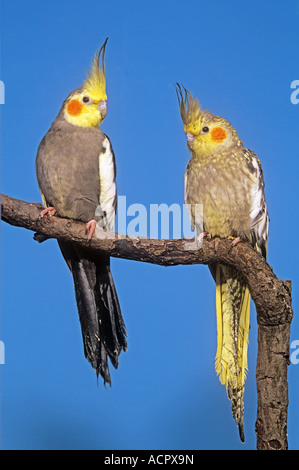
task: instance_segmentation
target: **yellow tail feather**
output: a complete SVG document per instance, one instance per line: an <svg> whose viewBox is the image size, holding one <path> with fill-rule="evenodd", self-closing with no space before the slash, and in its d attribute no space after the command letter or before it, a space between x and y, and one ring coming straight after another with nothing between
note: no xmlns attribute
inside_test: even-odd
<svg viewBox="0 0 299 470"><path fill-rule="evenodd" d="M249 331L250 309L250 297L249 290L241 277L236 270L228 266L218 264L216 267L216 304L217 326L217 348L215 368L221 383L226 385L227 393L229 398L232 402L232 408L233 416L238 426L241 439L244 443L244 421L243 417L244 411L244 390L247 368L247 355Z"/></svg>

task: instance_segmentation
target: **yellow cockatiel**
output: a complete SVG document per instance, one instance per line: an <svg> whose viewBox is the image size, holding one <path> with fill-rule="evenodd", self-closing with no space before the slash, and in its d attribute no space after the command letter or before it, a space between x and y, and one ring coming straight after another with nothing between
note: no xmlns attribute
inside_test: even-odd
<svg viewBox="0 0 299 470"><path fill-rule="evenodd" d="M267 251L269 219L265 199L263 174L261 164L254 152L245 148L236 131L228 121L201 108L197 98L193 98L189 91L177 84L176 89L180 107L180 112L187 138L187 146L192 155L185 172L185 202L190 209L191 222L195 231L198 226L203 226L203 234L221 238L234 237L234 244L240 239L248 241L266 258ZM216 371L222 384L226 385L228 397L232 402L232 412L239 429L240 438L244 443L244 389L247 367L247 353L250 311L250 297L249 290L242 276L230 266L219 264L209 266L216 283L217 342ZM203 204L203 220L196 221L196 204Z"/></svg>

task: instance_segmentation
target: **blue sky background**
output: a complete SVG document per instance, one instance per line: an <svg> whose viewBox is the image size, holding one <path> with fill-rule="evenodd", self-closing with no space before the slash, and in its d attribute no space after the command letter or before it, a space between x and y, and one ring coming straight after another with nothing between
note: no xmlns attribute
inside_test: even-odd
<svg viewBox="0 0 299 470"><path fill-rule="evenodd" d="M292 324L291 341L299 340L297 305L298 257L297 253L298 215L298 190L299 106L291 103L291 81L298 79L299 1L227 1L175 0L47 1L1 1L1 79L5 84L5 105L1 105L1 191L16 198L37 202L40 198L35 173L35 156L39 142L55 118L65 97L81 84L94 54L108 35L106 57L108 114L101 128L110 136L116 155L118 194L127 196L127 204L142 203L148 208L151 203L182 204L184 172L189 157L173 84L181 81L212 112L228 119L235 127L246 146L254 150L262 161L266 186L266 195L271 221L268 259L278 277L292 280L295 317ZM128 331L129 351L121 355L119 370L112 370L112 388L105 389L84 357L71 277L54 240L38 245L33 239L33 232L1 224L1 340L5 342L6 364L1 366L1 448L7 449L254 449L256 444L254 428L257 402L255 378L257 347L256 313L252 305L249 353L249 370L245 395L245 445L241 445L225 390L214 373L216 342L215 287L207 267L191 266L166 268L118 259L112 259L112 269ZM298 450L298 385L299 364L289 366L289 448Z"/></svg>

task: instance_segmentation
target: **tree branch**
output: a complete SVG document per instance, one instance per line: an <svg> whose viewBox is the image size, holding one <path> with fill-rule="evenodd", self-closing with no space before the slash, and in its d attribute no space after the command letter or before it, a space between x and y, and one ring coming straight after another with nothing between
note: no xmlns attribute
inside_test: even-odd
<svg viewBox="0 0 299 470"><path fill-rule="evenodd" d="M279 280L267 262L249 244L241 242L233 247L231 240L212 239L203 241L202 246L199 250L194 239L163 240L131 237L99 230L97 236L88 241L85 230L85 224L77 221L56 217L39 219L39 215L42 208L40 204L26 202L1 195L1 218L7 223L37 232L35 239L40 242L47 238L55 238L76 243L94 250L98 250L115 257L157 264L163 266L172 266L180 264L208 264L218 262L230 265L240 271L246 280L257 311L258 331L258 354L256 374L257 381L258 405L256 428L258 449L287 449L287 415L288 399L287 366L289 362L289 350L290 324L292 320L291 291L291 282Z"/></svg>

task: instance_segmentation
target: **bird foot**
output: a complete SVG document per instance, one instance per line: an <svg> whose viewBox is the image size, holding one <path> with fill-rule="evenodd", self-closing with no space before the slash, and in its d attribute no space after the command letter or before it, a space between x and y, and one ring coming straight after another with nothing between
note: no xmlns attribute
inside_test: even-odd
<svg viewBox="0 0 299 470"><path fill-rule="evenodd" d="M39 218L43 218L45 216L50 217L56 214L57 211L56 210L54 207L48 207L46 208L40 212Z"/></svg>
<svg viewBox="0 0 299 470"><path fill-rule="evenodd" d="M210 234L206 232L201 232L203 233L200 233L197 237L198 242L201 242L202 244L203 239L206 238L210 240L211 239L211 235Z"/></svg>
<svg viewBox="0 0 299 470"><path fill-rule="evenodd" d="M238 244L241 240L241 238L239 237L233 237L232 236L228 237L230 240L234 240L232 242L232 246L234 246Z"/></svg>
<svg viewBox="0 0 299 470"><path fill-rule="evenodd" d="M233 240L230 248L229 251L231 251L233 247L237 245L241 240L241 238L239 237L234 237L230 236L229 238L228 236L228 239Z"/></svg>
<svg viewBox="0 0 299 470"><path fill-rule="evenodd" d="M95 231L96 226L97 224L96 220L92 219L86 225L86 231L88 231L88 239L89 241L92 237Z"/></svg>
<svg viewBox="0 0 299 470"><path fill-rule="evenodd" d="M203 232L199 234L196 238L197 245L199 249L202 247L204 237L205 238L210 238L210 236L207 232Z"/></svg>

